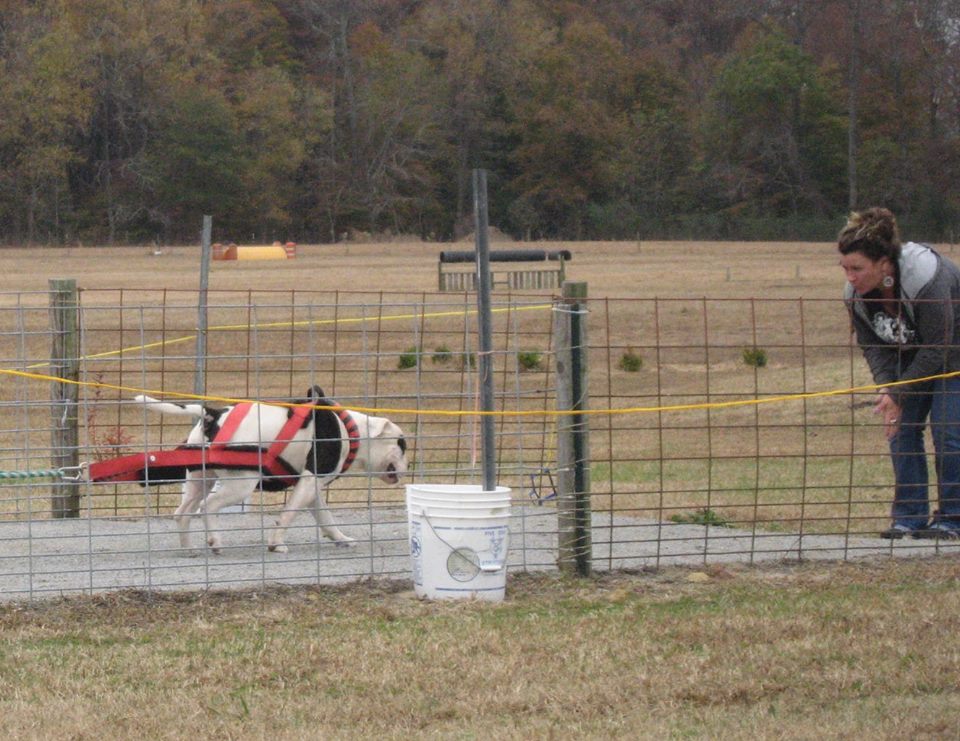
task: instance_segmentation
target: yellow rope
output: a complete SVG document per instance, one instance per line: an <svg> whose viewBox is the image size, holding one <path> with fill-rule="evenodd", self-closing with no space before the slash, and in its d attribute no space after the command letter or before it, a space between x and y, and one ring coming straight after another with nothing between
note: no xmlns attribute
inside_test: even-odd
<svg viewBox="0 0 960 741"><path fill-rule="evenodd" d="M361 317L275 322L250 324L219 325L208 328L207 332L222 331L245 331L286 327L299 327L363 323L370 321L391 321L415 319L420 320L439 318L464 317L476 314L478 310L466 309L462 310L439 312L418 312L406 314L394 314L386 316L376 315ZM197 335L193 334L180 337L83 356L81 360L100 359L196 340ZM541 311L554 308L552 304L537 304L526 306L514 306L502 308L495 308L490 311L495 314L516 311ZM49 362L32 364L28 369L47 367Z"/></svg>
<svg viewBox="0 0 960 741"><path fill-rule="evenodd" d="M868 385L839 389L730 401L656 406L573 410L505 410L499 411L463 410L430 410L403 408L350 406L351 410L369 414L380 414L463 417L468 416L526 417L532 416L553 417L578 415L617 415L715 409L725 409L781 402L829 397L876 391L880 389L960 376L960 370L904 381ZM75 381L37 373L4 369L0 369L0 373L29 379L61 383L71 385L109 389L131 394L143 394L184 400L207 401L234 404L256 400L144 389L98 382ZM287 407L302 406L295 402L278 402L270 401L270 405ZM320 409L336 409L341 407L315 405Z"/></svg>
<svg viewBox="0 0 960 741"><path fill-rule="evenodd" d="M893 387L960 375L959 371L910 380L815 392L811 392L732 401L607 409L482 411L478 410L428 410L404 408L350 406L352 410L369 414L399 414L429 416L487 416L510 417L532 416L555 417L578 415L615 415L732 408L788 401L829 397L874 391L884 387ZM208 328L208 331L240 331L263 328L316 326L321 325L436 318L463 317L476 314L477 310L466 309L442 312L419 312L391 315L251 324L220 325ZM0 373L38 380L115 390L126 393L170 397L182 400L207 401L231 404L250 402L256 400L144 389L96 382L76 381L35 373L0 368ZM85 356L81 359L97 359L194 340L196 335L182 337ZM493 313L553 309L553 303L491 309ZM271 401L270 405L290 407L300 405L294 402L287 403ZM27 367L31 369L46 367L50 363L41 363ZM340 408L317 405L320 409Z"/></svg>

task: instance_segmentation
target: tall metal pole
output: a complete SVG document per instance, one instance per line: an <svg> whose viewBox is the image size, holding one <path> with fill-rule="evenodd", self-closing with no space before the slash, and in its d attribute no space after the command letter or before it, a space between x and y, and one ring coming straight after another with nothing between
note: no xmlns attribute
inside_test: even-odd
<svg viewBox="0 0 960 741"><path fill-rule="evenodd" d="M200 284L196 346L196 359L194 385L194 393L199 396L205 394L205 369L208 320L208 289L211 252L212 216L204 214L201 241L201 259Z"/></svg>
<svg viewBox="0 0 960 741"><path fill-rule="evenodd" d="M478 366L480 374L480 410L487 413L481 417L481 431L484 491L493 491L496 486L495 457L495 436L494 417L488 413L494 410L492 347L491 279L489 261L488 218L486 170L476 169L473 173L475 236L477 267L477 287L479 338Z"/></svg>

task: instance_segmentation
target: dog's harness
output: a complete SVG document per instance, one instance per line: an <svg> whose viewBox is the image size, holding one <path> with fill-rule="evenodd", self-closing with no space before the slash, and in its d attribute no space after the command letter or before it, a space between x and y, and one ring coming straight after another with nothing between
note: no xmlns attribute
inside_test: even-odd
<svg viewBox="0 0 960 741"><path fill-rule="evenodd" d="M253 406L252 402L242 402L232 409L212 441L206 445L183 445L173 450L141 453L89 464L87 480L98 483L135 481L145 485L184 480L187 471L215 468L259 471L272 489L281 489L294 485L300 473L282 458L282 453L313 410L313 405L299 405L292 408L292 412L276 437L269 447L229 445L231 439ZM343 463L335 473L339 475L347 471L355 459L360 445L358 425L346 409L332 409L347 433L348 451ZM317 471L319 475L335 471Z"/></svg>

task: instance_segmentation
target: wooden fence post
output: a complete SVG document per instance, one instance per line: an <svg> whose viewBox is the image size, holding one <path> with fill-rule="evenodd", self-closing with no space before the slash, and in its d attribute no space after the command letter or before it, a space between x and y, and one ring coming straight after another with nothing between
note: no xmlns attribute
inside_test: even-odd
<svg viewBox="0 0 960 741"><path fill-rule="evenodd" d="M557 410L565 413L557 417L558 566L562 571L587 576L591 573L592 561L589 458L589 429L586 415L578 413L588 407L587 379L588 380L586 314L587 284L566 282L563 286L563 300L555 306L553 331L555 363L557 378Z"/></svg>
<svg viewBox="0 0 960 741"><path fill-rule="evenodd" d="M59 380L53 381L51 391L51 466L56 469L75 467L79 462L78 404L79 356L79 307L76 280L49 280L52 341L50 375ZM79 518L80 502L79 484L74 482L60 482L55 485L51 499L52 518Z"/></svg>

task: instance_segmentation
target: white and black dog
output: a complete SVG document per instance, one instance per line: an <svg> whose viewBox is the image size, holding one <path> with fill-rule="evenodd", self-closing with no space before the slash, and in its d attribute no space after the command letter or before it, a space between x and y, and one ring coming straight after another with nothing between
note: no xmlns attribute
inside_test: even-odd
<svg viewBox="0 0 960 741"><path fill-rule="evenodd" d="M267 542L270 551L287 552L283 534L299 511L309 505L323 535L340 545L353 541L336 526L327 507L326 488L355 461L387 483L396 484L407 469L406 444L401 428L389 420L344 409L319 409L315 406L339 407L314 385L305 400L286 406L249 402L218 408L196 403L163 402L141 394L135 400L160 413L200 418L178 450L178 456L195 459L178 468L184 481L181 502L175 513L182 548L190 548L189 527L191 517L201 512L205 522L208 546L217 554L222 540L211 518L222 508L245 501L258 486L268 491L294 487Z"/></svg>

